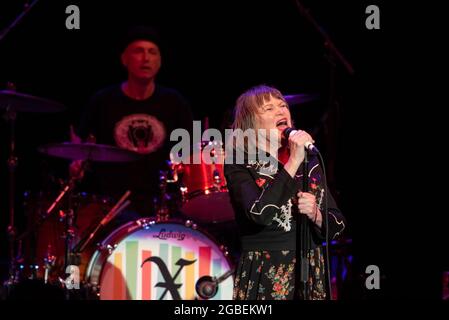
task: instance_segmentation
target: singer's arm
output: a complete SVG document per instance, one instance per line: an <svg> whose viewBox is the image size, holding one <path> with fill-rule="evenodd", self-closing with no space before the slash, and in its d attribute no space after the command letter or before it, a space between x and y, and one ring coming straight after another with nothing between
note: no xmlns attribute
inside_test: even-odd
<svg viewBox="0 0 449 320"><path fill-rule="evenodd" d="M346 220L336 204L334 199L327 188L327 194L329 198L328 201L328 217L329 235L329 239L332 240L337 238L341 236L346 227ZM322 237L324 241L325 235L325 230L324 219L322 225L320 229Z"/></svg>
<svg viewBox="0 0 449 320"><path fill-rule="evenodd" d="M270 225L274 216L279 210L281 206L286 204L291 197L294 196L299 187L299 182L292 178L292 176L282 166L278 171L272 180L267 176L266 183L259 187L256 183L257 174L254 169L248 168L244 165L232 164L227 164L224 168L227 184L231 198L235 206L245 213L249 219L260 225Z"/></svg>
<svg viewBox="0 0 449 320"><path fill-rule="evenodd" d="M328 216L329 236L330 241L331 240L335 239L342 234L346 227L347 222L345 218L340 210L337 205L328 187L324 186L324 182L322 181L323 173L321 166L318 164L318 160L316 158L312 160L310 168L313 168L309 172L310 177L315 180L314 182L318 183L324 191L324 197L320 201L319 207L321 215L322 222L320 226L315 225L315 230L318 236L323 240L325 239L325 230L326 232L324 221L324 202L327 196L328 211L327 209Z"/></svg>
<svg viewBox="0 0 449 320"><path fill-rule="evenodd" d="M287 172L292 178L295 177L296 174L299 167L303 160L303 159L299 161L291 158L286 162L284 168Z"/></svg>
<svg viewBox="0 0 449 320"><path fill-rule="evenodd" d="M346 221L340 210L338 209L332 196L329 192L328 194L329 198L328 218L329 232L329 239L331 240L335 239L341 235L346 227ZM308 218L314 222L314 229L316 234L320 240L325 241L325 227L324 222L323 211L317 208L317 214L316 218Z"/></svg>

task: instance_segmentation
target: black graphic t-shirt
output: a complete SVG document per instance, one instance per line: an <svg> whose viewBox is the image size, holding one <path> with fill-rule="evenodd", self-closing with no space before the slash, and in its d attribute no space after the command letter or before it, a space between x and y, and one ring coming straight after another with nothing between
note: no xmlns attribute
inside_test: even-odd
<svg viewBox="0 0 449 320"><path fill-rule="evenodd" d="M134 100L124 94L119 84L101 91L92 98L81 121L78 131L81 138L85 140L90 134L96 138L96 143L110 145L140 153L143 159L134 162L124 163L94 163L86 176L85 185L89 187L89 191L118 198L127 190L132 190L132 208L142 215L151 215L153 197L157 195L159 182L159 171L166 169L165 163L169 158L170 147L177 142L170 142L170 133L178 127L192 131L192 114L187 102L176 90L157 85L152 96L144 100Z"/></svg>

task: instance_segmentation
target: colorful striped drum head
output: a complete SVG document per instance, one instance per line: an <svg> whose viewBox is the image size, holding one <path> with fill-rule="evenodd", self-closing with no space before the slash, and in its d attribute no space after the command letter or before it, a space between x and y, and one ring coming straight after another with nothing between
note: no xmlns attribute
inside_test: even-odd
<svg viewBox="0 0 449 320"><path fill-rule="evenodd" d="M90 284L99 285L99 291L100 299L113 300L149 300L172 299L191 300L199 298L194 290L197 280L203 276L219 277L231 269L230 263L218 245L201 231L192 229L180 223L142 223L138 220L123 226L103 242L104 246L116 247L112 250L98 250L93 256L88 268L88 276ZM223 300L232 299L233 278L229 277L220 284L217 294L212 299Z"/></svg>

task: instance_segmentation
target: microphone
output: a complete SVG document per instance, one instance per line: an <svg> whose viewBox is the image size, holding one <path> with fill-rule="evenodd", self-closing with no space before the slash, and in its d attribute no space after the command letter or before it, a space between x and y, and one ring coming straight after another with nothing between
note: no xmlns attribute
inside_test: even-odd
<svg viewBox="0 0 449 320"><path fill-rule="evenodd" d="M283 130L282 135L285 139L287 139L291 136L290 135L294 134L299 130L296 130L290 127L287 127L287 128ZM307 141L306 143L305 141L305 148L309 151L316 152L314 153L319 153L319 151L311 142Z"/></svg>

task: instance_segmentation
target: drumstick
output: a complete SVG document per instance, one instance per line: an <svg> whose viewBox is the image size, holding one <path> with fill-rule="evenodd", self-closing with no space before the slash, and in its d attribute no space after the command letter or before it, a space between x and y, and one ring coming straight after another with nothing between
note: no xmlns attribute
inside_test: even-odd
<svg viewBox="0 0 449 320"><path fill-rule="evenodd" d="M128 206L131 202L130 200L124 200L131 194L131 190L127 190L125 193L116 204L102 220L90 234L88 238L81 247L78 252L82 252L87 245L91 240L99 229L110 221L119 213Z"/></svg>
<svg viewBox="0 0 449 320"><path fill-rule="evenodd" d="M130 204L131 202L130 200L126 200L119 208L112 212L108 218L104 223L99 225L104 225L108 223L114 218Z"/></svg>
<svg viewBox="0 0 449 320"><path fill-rule="evenodd" d="M115 213L122 204L129 196L131 193L130 189L129 191L128 189L125 193L116 204L102 220L99 224L104 225L110 221L116 214L117 213Z"/></svg>
<svg viewBox="0 0 449 320"><path fill-rule="evenodd" d="M111 220L128 206L131 202L130 200L126 200L118 209L113 212L113 215L110 216L108 220L105 224L109 222ZM81 253L94 236L101 226L105 225L103 224L99 224L95 229L89 236L89 237L83 245L79 250Z"/></svg>

